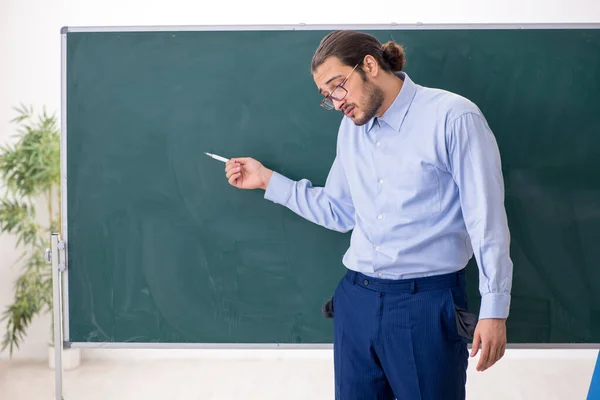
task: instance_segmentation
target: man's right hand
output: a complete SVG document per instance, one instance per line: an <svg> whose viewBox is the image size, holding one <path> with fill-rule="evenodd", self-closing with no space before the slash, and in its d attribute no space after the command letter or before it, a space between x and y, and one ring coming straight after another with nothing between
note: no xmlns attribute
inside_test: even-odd
<svg viewBox="0 0 600 400"><path fill-rule="evenodd" d="M240 189L256 189L260 188L266 190L273 172L265 167L259 162L252 158L231 158L226 164L225 170L227 179L231 185Z"/></svg>

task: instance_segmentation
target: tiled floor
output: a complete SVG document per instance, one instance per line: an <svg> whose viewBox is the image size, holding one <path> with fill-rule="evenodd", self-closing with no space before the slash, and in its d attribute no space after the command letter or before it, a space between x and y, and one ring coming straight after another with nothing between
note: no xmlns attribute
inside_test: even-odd
<svg viewBox="0 0 600 400"><path fill-rule="evenodd" d="M66 400L119 400L123 399L200 400L251 399L304 400L332 399L333 383L332 362L329 358L312 359L230 360L226 359L188 360L84 360L79 368L64 373L64 392ZM478 373L470 367L467 387L469 400L538 400L585 400L596 359L589 358L568 358L557 361L550 359L505 359L485 373ZM54 375L45 362L0 361L0 400L54 400Z"/></svg>

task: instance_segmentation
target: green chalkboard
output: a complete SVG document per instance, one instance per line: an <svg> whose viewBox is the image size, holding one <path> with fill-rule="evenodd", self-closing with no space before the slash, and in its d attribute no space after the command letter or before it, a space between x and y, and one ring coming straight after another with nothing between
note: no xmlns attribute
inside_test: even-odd
<svg viewBox="0 0 600 400"><path fill-rule="evenodd" d="M332 321L322 318L320 309L345 271L341 261L350 237L309 223L283 207L265 200L262 191L240 191L229 186L224 176L224 164L203 155L204 150L226 156L251 156L293 179L308 178L316 185L323 185L334 156L340 114L323 110L310 73L310 59L326 30L294 29L181 30L66 32L66 143L69 342L73 343L258 344L332 343ZM600 29L470 29L397 29L370 29L382 42L391 38L405 45L408 60L406 71L417 84L446 89L466 96L481 107L497 138L502 156L514 267L513 298L507 333L510 344L598 344L600 335ZM478 313L477 271L472 259L468 267L470 309Z"/></svg>

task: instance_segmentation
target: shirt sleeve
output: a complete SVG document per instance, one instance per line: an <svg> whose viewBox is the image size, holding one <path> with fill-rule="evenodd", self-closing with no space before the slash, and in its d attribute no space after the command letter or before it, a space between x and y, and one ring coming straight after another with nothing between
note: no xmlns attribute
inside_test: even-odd
<svg viewBox="0 0 600 400"><path fill-rule="evenodd" d="M499 150L495 138L484 117L476 112L469 112L457 118L450 126L448 142L449 161L453 177L458 187L463 215L479 270L479 290L482 298L479 318L507 318L510 306L513 266L509 253L510 237L504 203L504 187Z"/></svg>
<svg viewBox="0 0 600 400"><path fill-rule="evenodd" d="M330 170L324 187L313 187L311 182L306 179L294 181L274 171L265 193L265 199L281 204L307 220L332 230L346 232L354 228L355 220L355 212L344 170L339 157L336 157Z"/></svg>

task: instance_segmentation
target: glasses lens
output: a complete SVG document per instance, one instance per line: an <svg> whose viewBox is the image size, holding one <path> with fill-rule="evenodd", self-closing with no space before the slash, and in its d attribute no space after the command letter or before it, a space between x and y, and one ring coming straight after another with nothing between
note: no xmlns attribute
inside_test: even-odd
<svg viewBox="0 0 600 400"><path fill-rule="evenodd" d="M321 102L322 107L326 109L327 110L332 110L334 107L334 105L331 99L327 98L328 99L323 100L322 104Z"/></svg>
<svg viewBox="0 0 600 400"><path fill-rule="evenodd" d="M330 95L330 98L337 101L341 101L346 96L347 92L343 87L336 87L332 92Z"/></svg>
<svg viewBox="0 0 600 400"><path fill-rule="evenodd" d="M341 87L338 86L338 87L334 89L332 93L325 99L323 101L321 104L324 108L328 110L331 110L336 107L334 107L333 100L338 101L340 101L344 99L347 94L347 92L345 88Z"/></svg>

